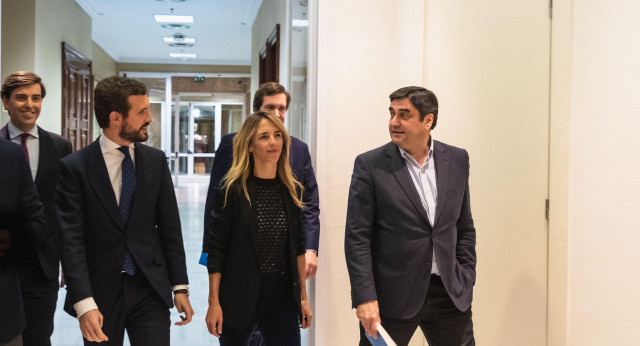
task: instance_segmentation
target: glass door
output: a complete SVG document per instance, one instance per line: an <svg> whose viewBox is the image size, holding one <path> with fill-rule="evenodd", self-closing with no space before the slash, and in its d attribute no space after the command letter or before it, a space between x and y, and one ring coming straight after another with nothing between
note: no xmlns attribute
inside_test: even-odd
<svg viewBox="0 0 640 346"><path fill-rule="evenodd" d="M244 108L244 104L196 101L180 101L178 98L179 112L175 112L175 102L172 103L171 122L174 139L171 144L171 152L177 155L177 167L171 167L175 174L176 169L182 175L210 175L216 150L223 135L238 131L242 124Z"/></svg>

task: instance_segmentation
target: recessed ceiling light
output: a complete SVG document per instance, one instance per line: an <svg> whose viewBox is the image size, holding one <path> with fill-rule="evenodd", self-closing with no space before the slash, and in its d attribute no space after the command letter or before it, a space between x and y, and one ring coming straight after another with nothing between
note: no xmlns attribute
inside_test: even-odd
<svg viewBox="0 0 640 346"><path fill-rule="evenodd" d="M184 48L194 47L194 44L192 43L169 43L169 46L173 47L177 47Z"/></svg>
<svg viewBox="0 0 640 346"><path fill-rule="evenodd" d="M159 23L193 23L194 21L194 17L189 15L188 16L180 15L154 15L155 21Z"/></svg>
<svg viewBox="0 0 640 346"><path fill-rule="evenodd" d="M169 53L170 57L177 58L197 58L197 54L195 53Z"/></svg>
<svg viewBox="0 0 640 346"><path fill-rule="evenodd" d="M168 29L189 29L191 26L184 24L162 24L161 27Z"/></svg>
<svg viewBox="0 0 640 346"><path fill-rule="evenodd" d="M174 36L170 37L165 36L164 35L163 40L165 43L194 43L196 42L196 38L192 37L185 37L183 36L182 38Z"/></svg>
<svg viewBox="0 0 640 346"><path fill-rule="evenodd" d="M307 27L309 26L309 22L308 20L300 19L293 19L292 22L292 26L295 27Z"/></svg>

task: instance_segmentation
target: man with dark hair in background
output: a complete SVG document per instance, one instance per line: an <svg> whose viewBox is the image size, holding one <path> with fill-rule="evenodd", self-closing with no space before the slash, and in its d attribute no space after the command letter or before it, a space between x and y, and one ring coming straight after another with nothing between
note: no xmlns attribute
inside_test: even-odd
<svg viewBox="0 0 640 346"><path fill-rule="evenodd" d="M85 343L107 341L111 344L122 345L125 329L132 345L170 345L170 308L175 304L178 311L186 314L177 325L190 323L193 312L188 297L188 283L183 242L178 209L172 181L164 152L140 143L148 139L147 127L153 120L149 110L149 100L144 83L122 77L110 77L101 81L95 88L95 115L104 135L90 145L63 159L59 182L57 206L60 218L63 247L62 262L68 287L64 310L78 318Z"/></svg>
<svg viewBox="0 0 640 346"><path fill-rule="evenodd" d="M369 344L366 334L377 337L377 322L382 325L398 345L407 345L419 325L431 346L446 346L475 345L470 310L476 275L476 235L470 208L469 191L469 159L466 151L434 140L430 133L437 123L438 101L433 92L421 87L406 87L393 92L390 97L389 143L358 156L355 161L349 194L345 235L345 255L351 283L352 303L360 322L361 346Z"/></svg>
<svg viewBox="0 0 640 346"><path fill-rule="evenodd" d="M305 257L305 270L307 279L315 276L317 269L317 260L320 230L319 215L319 200L316 180L308 147L305 143L292 136L289 157L290 166L296 178L304 187L302 199L305 205L302 213L306 252ZM232 164L233 144L233 139L236 133L231 133L222 137L220 144L215 154L205 206L204 225L203 254L208 252L204 245L208 243L209 229L211 225L211 212L215 206L215 196L223 177L229 170ZM282 85L274 82L269 82L261 85L254 95L253 106L254 113L260 111L270 113L276 116L284 123L286 114L291 101L291 96ZM251 345L261 345L261 338L257 332L251 340ZM206 259L200 263L206 265Z"/></svg>
<svg viewBox="0 0 640 346"><path fill-rule="evenodd" d="M33 73L24 71L17 71L8 76L4 81L1 92L4 108L9 112L10 122L0 129L0 138L8 139L21 145L29 165L32 177L35 182L40 200L43 204L46 221L45 237L38 243L26 248L27 252L19 264L19 269L26 321L26 328L22 335L24 345L51 345L50 340L53 330L54 316L58 294L58 282L60 262L60 248L59 225L54 203L59 169L59 160L72 152L71 143L65 138L47 131L36 125L41 109L46 90L40 77ZM60 286L64 286L64 281L60 280Z"/></svg>

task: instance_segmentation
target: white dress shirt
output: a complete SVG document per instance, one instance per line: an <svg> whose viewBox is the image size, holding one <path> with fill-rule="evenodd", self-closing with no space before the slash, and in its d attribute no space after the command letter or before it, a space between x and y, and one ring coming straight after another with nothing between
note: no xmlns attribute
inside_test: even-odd
<svg viewBox="0 0 640 346"><path fill-rule="evenodd" d="M403 149L399 148L400 154L405 160L406 165L411 176L424 208L427 212L429 221L432 227L434 226L437 196L437 186L435 166L435 161L433 157L433 139L431 136L430 140L429 151L425 160L422 166L407 152ZM434 246L432 258L432 266L431 273L439 275L436 252Z"/></svg>
<svg viewBox="0 0 640 346"><path fill-rule="evenodd" d="M29 153L29 163L32 175L32 179L35 181L36 176L38 167L39 159L39 138L38 127L34 126L30 131L26 132L30 134L26 141L27 149ZM8 124L9 136L12 141L20 145L21 145L22 141L20 135L24 132L19 129L10 122Z"/></svg>
<svg viewBox="0 0 640 346"><path fill-rule="evenodd" d="M103 135L99 137L99 142L108 173L111 184L116 197L116 201L119 206L122 184L122 162L124 158L124 154L118 150L120 146ZM88 297L74 304L74 308L78 319L85 313L91 310L98 309L97 305L92 297ZM135 168L135 147L133 143L128 145L131 158ZM184 284L172 286L173 291L180 289L188 289L188 285Z"/></svg>

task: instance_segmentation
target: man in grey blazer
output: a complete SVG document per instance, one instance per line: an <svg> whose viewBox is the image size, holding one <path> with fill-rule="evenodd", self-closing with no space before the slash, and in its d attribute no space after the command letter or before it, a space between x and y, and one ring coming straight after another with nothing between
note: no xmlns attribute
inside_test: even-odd
<svg viewBox="0 0 640 346"><path fill-rule="evenodd" d="M438 102L433 92L421 87L404 87L391 94L389 129L392 142L356 157L350 188L345 235L345 254L351 283L352 303L360 322L361 337L359 345L368 345L366 334L377 337L377 322L381 323L393 339L400 345L407 345L419 325L430 345L475 345L471 317L471 302L476 273L475 230L470 208L468 179L469 173L469 161L467 151L433 140L431 133L437 122Z"/></svg>

